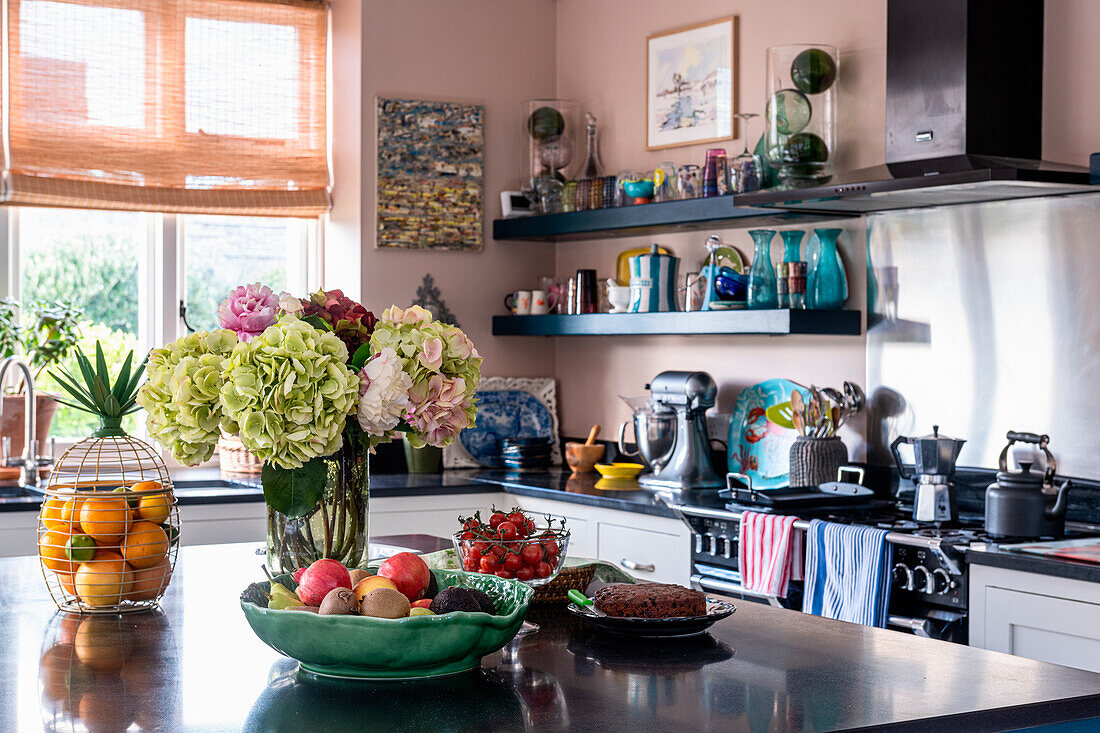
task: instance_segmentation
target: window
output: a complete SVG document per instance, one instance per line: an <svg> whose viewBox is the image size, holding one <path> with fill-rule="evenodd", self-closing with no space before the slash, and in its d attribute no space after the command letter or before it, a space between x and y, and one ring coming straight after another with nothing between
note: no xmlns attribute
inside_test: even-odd
<svg viewBox="0 0 1100 733"><path fill-rule="evenodd" d="M26 304L41 301L65 301L83 310L80 347L90 356L98 339L103 344L109 361L118 364L130 348L140 357L151 348L184 335L188 330L179 314L181 303L186 305L186 322L197 331L217 328L216 308L233 286L258 280L277 290L287 290L299 295L317 287L318 221L298 219L213 216L177 216L141 213L27 207L0 209L0 222L6 215L9 226L0 228L0 246L6 242L8 276L4 295ZM97 427L94 417L62 405L54 419L51 435L64 442L86 437ZM123 427L138 436L144 432L142 415L133 415ZM36 382L40 389L60 393L60 387L45 373ZM64 366L75 367L71 356Z"/></svg>

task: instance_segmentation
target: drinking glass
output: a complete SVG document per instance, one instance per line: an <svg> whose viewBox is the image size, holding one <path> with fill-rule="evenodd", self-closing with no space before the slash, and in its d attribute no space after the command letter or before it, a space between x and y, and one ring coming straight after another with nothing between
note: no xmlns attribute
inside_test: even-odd
<svg viewBox="0 0 1100 733"><path fill-rule="evenodd" d="M749 136L748 132L751 120L758 115L754 113L738 113L733 115L743 121L742 133L744 141L744 148L743 152L728 162L730 180L733 193L745 193L761 189L762 175L762 162L759 156L749 150L748 146Z"/></svg>

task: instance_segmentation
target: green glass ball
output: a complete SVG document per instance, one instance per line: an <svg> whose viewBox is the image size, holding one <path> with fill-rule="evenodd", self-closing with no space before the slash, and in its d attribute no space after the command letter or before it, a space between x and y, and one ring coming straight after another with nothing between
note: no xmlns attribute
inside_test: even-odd
<svg viewBox="0 0 1100 733"><path fill-rule="evenodd" d="M796 56L792 63L790 72L793 83L797 89L807 94L818 94L825 91L832 85L836 78L837 70L836 62L825 50L817 48L812 48L803 51Z"/></svg>
<svg viewBox="0 0 1100 733"><path fill-rule="evenodd" d="M802 132L791 136L787 142L786 151L787 160L796 163L823 163L828 160L829 150L823 139L814 133Z"/></svg>
<svg viewBox="0 0 1100 733"><path fill-rule="evenodd" d="M765 112L769 128L782 135L788 135L801 132L808 124L812 115L812 107L807 97L801 92L795 89L783 89L774 93L768 101Z"/></svg>
<svg viewBox="0 0 1100 733"><path fill-rule="evenodd" d="M564 132L565 122L563 115L556 109L549 107L540 107L530 114L527 121L527 128L530 135L537 140L541 140L551 137L560 135Z"/></svg>

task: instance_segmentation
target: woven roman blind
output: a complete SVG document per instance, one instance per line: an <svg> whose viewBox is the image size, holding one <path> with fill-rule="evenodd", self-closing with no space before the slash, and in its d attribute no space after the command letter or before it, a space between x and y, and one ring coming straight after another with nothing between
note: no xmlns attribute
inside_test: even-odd
<svg viewBox="0 0 1100 733"><path fill-rule="evenodd" d="M2 202L8 204L189 213L313 217L331 208L326 133L327 4L313 0L0 0L4 7L2 124Z"/></svg>

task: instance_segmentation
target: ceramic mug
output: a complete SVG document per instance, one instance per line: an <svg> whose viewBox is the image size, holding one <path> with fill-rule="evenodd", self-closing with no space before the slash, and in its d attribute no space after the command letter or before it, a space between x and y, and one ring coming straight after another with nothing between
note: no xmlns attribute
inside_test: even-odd
<svg viewBox="0 0 1100 733"><path fill-rule="evenodd" d="M540 290L534 290L531 292L530 313L534 315L548 314L550 309L549 299L546 291Z"/></svg>
<svg viewBox="0 0 1100 733"><path fill-rule="evenodd" d="M507 309L516 315L526 315L531 313L532 305L532 292L524 290L517 290L506 295L504 299L504 303Z"/></svg>

